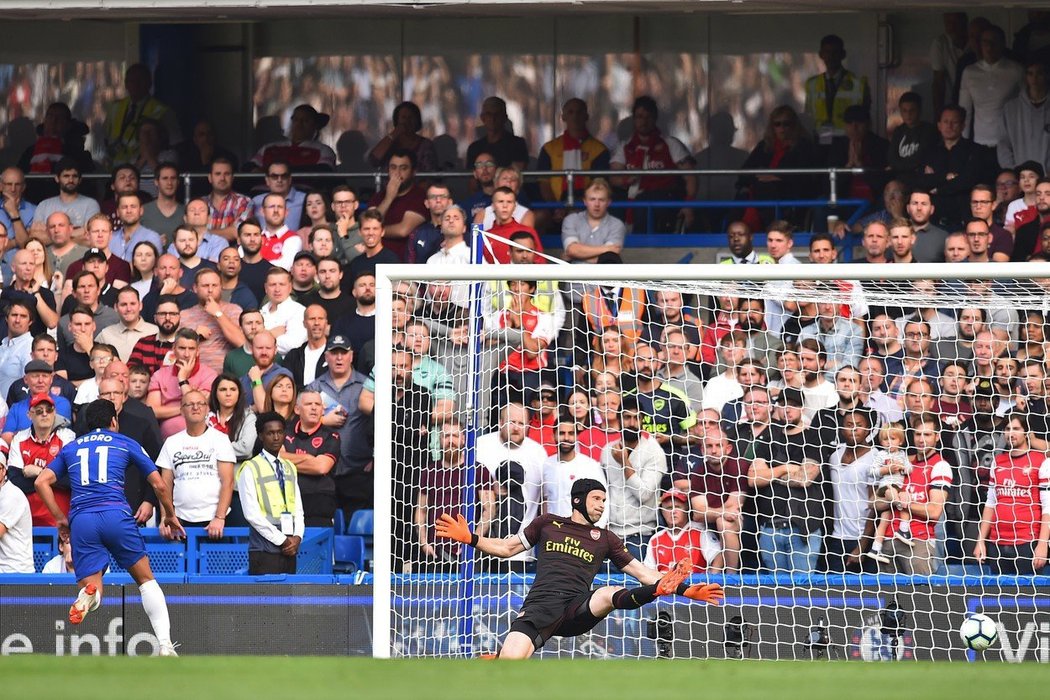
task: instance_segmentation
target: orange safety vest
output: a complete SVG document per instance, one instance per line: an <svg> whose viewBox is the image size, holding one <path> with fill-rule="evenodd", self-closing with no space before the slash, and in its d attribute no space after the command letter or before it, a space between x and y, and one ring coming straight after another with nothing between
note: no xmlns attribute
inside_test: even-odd
<svg viewBox="0 0 1050 700"><path fill-rule="evenodd" d="M622 287L619 305L611 308L608 300L601 292L598 285L589 287L583 298L583 309L592 330L598 334L609 328L617 328L629 341L632 348L641 336L646 304L646 294L644 290L630 287Z"/></svg>

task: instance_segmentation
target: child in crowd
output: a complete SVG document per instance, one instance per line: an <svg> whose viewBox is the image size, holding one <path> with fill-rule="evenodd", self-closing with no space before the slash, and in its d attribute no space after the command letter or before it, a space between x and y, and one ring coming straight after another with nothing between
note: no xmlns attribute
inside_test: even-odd
<svg viewBox="0 0 1050 700"><path fill-rule="evenodd" d="M129 367L129 380L128 397L144 402L148 392L150 377L149 370L144 366L140 364L134 364Z"/></svg>
<svg viewBox="0 0 1050 700"><path fill-rule="evenodd" d="M677 561L687 557L693 561L693 573L711 572L716 573L722 571L724 565L721 546L715 534L695 524L691 518L689 495L683 491L675 489L664 492L660 502L660 514L665 526L652 535L645 550L644 564L661 572L672 570Z"/></svg>
<svg viewBox="0 0 1050 700"><path fill-rule="evenodd" d="M911 464L905 451L906 436L904 428L900 423L887 423L878 431L878 447L872 466L873 480L877 480L876 495L886 500L896 500L900 490L904 485L905 476L911 471ZM889 510L879 513L873 542L867 556L879 562L888 564L890 560L882 551L888 528L893 518L893 512ZM906 544L911 544L910 527L910 517L907 511L900 511L900 525L894 534L895 538Z"/></svg>
<svg viewBox="0 0 1050 700"><path fill-rule="evenodd" d="M81 383L77 390L74 402L76 406L81 407L99 398L99 385L104 371L110 362L118 357L116 349L109 344L96 343L91 349L89 356L90 365L95 375Z"/></svg>

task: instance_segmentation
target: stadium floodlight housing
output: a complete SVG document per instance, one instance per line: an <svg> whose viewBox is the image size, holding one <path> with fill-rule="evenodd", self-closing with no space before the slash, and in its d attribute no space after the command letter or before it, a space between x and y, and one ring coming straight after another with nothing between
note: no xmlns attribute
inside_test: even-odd
<svg viewBox="0 0 1050 700"><path fill-rule="evenodd" d="M1014 312L1008 331L1014 341L1025 310L1050 311L1050 265L1042 263L976 263L972 264L684 265L378 265L376 275L375 407L374 412L375 543L373 654L377 657L422 654L464 656L492 650L478 648L478 636L495 637L519 605L524 588L520 580L474 571L472 563L449 576L430 573L425 563L408 574L395 569L395 533L415 533L413 522L395 522L412 504L393 503L394 483L407 474L406 467L393 462L404 417L393 413L392 366L395 328L392 302L397 285L406 282L420 287L411 294L424 295L424 285L451 286L465 293L469 336L455 381L457 410L463 415L469 454L473 438L485 430L487 375L498 362L491 347L480 342L486 321L482 310L496 303L493 293L504 294L498 283L514 280L551 281L574 289L597 285L647 290L646 308L656 310L655 292L673 289L694 300L698 315L718 314L712 300L724 295L769 302L822 302L845 306L857 303L858 289L869 307L931 308L948 311L976 307L997 315ZM726 585L741 592L735 609L699 624L709 632L746 619L750 631L757 632L751 655L760 658L793 653L775 645L775 638L796 640L811 633L810 625L790 621L791 615L769 617L750 605L783 605L781 586L807 585L808 578L797 573L770 569L765 578L726 576ZM824 651L830 644L844 649L852 643L840 611L828 612L838 604L881 608L908 588L909 576L883 576L821 581L823 596L816 596L826 605L808 618L822 621L812 645ZM647 638L644 621L619 620L620 648L626 654L644 654L640 640ZM931 648L916 651L916 658L930 658L938 646L950 647L951 624L944 630L925 629L915 637ZM604 641L580 640L574 654L610 648ZM476 623L472 617L482 603L498 608L496 616ZM943 596L955 595L950 587L971 579L936 579ZM689 639L694 653L713 655L707 639ZM892 636L918 645L902 621ZM961 563L949 571L942 562L935 574L961 574ZM1016 597L1035 591L1022 579ZM920 625L920 614L909 615L907 624ZM863 610L857 610L857 629L863 629ZM981 586L998 586L998 580L980 579ZM935 536L943 541L943 517ZM473 524L473 505L463 504ZM755 550L749 552L752 563L761 558ZM405 609L421 616L409 621ZM571 311L572 300L564 293L565 305ZM599 339L592 328L587 343Z"/></svg>

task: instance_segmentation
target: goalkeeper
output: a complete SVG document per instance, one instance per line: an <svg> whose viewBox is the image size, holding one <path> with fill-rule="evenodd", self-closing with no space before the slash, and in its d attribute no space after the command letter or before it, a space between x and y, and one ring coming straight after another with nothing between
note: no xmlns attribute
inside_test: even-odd
<svg viewBox="0 0 1050 700"><path fill-rule="evenodd" d="M572 514L570 518L546 514L535 519L519 534L503 539L481 537L470 532L464 516L441 515L436 524L436 535L469 544L487 554L508 558L535 546L537 557L537 573L531 589L500 650L499 658L527 659L552 636L570 637L585 633L616 609L633 610L662 596L676 593L700 601L719 604L725 595L718 584L688 586L684 582L692 572L692 562L685 558L664 575L644 565L629 554L620 538L608 530L594 526L605 509L605 486L593 479L578 479L571 489ZM644 584L632 589L615 586L604 586L591 590L591 584L607 557L620 569Z"/></svg>

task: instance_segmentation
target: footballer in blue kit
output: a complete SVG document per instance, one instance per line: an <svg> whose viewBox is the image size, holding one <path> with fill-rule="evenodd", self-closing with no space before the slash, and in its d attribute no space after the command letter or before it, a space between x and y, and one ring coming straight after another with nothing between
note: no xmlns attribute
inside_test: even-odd
<svg viewBox="0 0 1050 700"><path fill-rule="evenodd" d="M70 623L79 624L86 614L98 608L101 602L102 578L111 557L132 576L139 588L144 608L157 636L161 656L177 656L170 638L170 624L164 595L153 575L143 539L124 494L125 472L132 465L145 476L157 495L163 522L170 530L172 538L185 538L185 532L175 515L171 495L156 466L137 442L119 433L115 405L108 400L99 399L85 407L88 432L65 446L35 480L36 490L58 524L60 538L70 541L75 574L81 591L69 611ZM57 505L51 485L67 474L72 492L68 520Z"/></svg>

